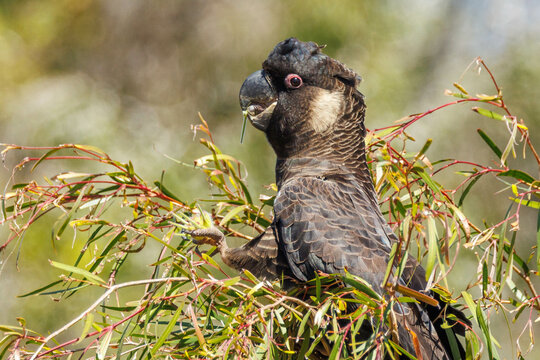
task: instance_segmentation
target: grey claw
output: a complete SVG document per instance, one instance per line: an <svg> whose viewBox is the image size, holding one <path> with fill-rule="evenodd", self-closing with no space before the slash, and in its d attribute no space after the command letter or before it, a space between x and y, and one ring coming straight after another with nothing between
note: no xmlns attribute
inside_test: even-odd
<svg viewBox="0 0 540 360"><path fill-rule="evenodd" d="M194 243L198 245L205 244L209 244L215 246L219 246L225 238L225 237L218 229L214 227L209 227L211 228L197 229L190 231L185 229L184 232L192 237Z"/></svg>

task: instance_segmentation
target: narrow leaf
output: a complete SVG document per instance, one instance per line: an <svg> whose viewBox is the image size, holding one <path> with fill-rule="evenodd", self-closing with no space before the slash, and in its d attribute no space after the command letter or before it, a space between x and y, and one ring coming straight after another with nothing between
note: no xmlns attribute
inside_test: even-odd
<svg viewBox="0 0 540 360"><path fill-rule="evenodd" d="M521 180L529 184L532 184L535 180L533 177L524 172L520 170L519 170L511 169L513 170L508 170L497 174L497 176L501 176L510 177L517 179L517 180Z"/></svg>
<svg viewBox="0 0 540 360"><path fill-rule="evenodd" d="M397 248L399 244L397 242L395 243L394 243L392 247L388 258L388 262L385 274L382 283L383 287L386 286L391 272L394 267L394 258L396 254Z"/></svg>
<svg viewBox="0 0 540 360"><path fill-rule="evenodd" d="M468 219L466 217L461 210L459 210L456 206L449 202L447 205L450 207L454 215L456 215L460 222L461 223L466 235L466 238L469 239L471 234L471 230Z"/></svg>
<svg viewBox="0 0 540 360"><path fill-rule="evenodd" d="M537 215L537 221L536 240L537 245L536 248L537 264L537 268L540 269L540 210L539 208Z"/></svg>
<svg viewBox="0 0 540 360"><path fill-rule="evenodd" d="M477 129L478 134L481 136L481 137L487 144L497 156L499 158L501 158L502 154L502 152L500 149L491 139L483 130L479 129Z"/></svg>
<svg viewBox="0 0 540 360"><path fill-rule="evenodd" d="M421 293L413 289L397 284L394 287L396 291L397 291L402 294L413 298L419 301L436 307L439 306L439 302L435 299L427 295Z"/></svg>
<svg viewBox="0 0 540 360"><path fill-rule="evenodd" d="M489 359L493 359L493 347L492 340L488 325L484 316L481 306L477 305L476 310L476 316L481 329L485 337L488 349Z"/></svg>
<svg viewBox="0 0 540 360"><path fill-rule="evenodd" d="M470 313L476 318L476 306L477 306L474 302L471 295L468 292L462 291L461 294L465 302L469 308Z"/></svg>
<svg viewBox="0 0 540 360"><path fill-rule="evenodd" d="M536 209L540 209L540 202L529 200L520 199L509 197L509 199L519 204L526 205L524 206L530 207Z"/></svg>
<svg viewBox="0 0 540 360"><path fill-rule="evenodd" d="M62 280L58 280L54 282L53 282L42 287L25 294L16 296L21 298L30 296L38 294L58 284L60 284L64 282Z"/></svg>
<svg viewBox="0 0 540 360"><path fill-rule="evenodd" d="M431 138L428 138L422 148L418 153L416 156L416 158L420 158L421 156L425 154L431 145L433 141Z"/></svg>
<svg viewBox="0 0 540 360"><path fill-rule="evenodd" d="M162 193L168 197L173 199L179 202L179 203L183 203L177 196L172 193L169 189L164 186L162 182L156 181L153 183L159 188Z"/></svg>
<svg viewBox="0 0 540 360"><path fill-rule="evenodd" d="M100 360L104 359L108 349L113 333L112 329L111 329L102 337L100 343L96 352L96 358Z"/></svg>
<svg viewBox="0 0 540 360"><path fill-rule="evenodd" d="M477 175L471 180L467 186L463 191L458 202L458 207L461 207L464 201L470 190L474 184L482 177Z"/></svg>
<svg viewBox="0 0 540 360"><path fill-rule="evenodd" d="M368 282L361 278L348 273L344 273L346 274L342 276L342 280L347 284L350 285L374 299L380 299L380 295L372 289L371 285Z"/></svg>
<svg viewBox="0 0 540 360"><path fill-rule="evenodd" d="M339 334L336 338L334 342L334 346L333 346L332 350L328 359L331 360L339 359L339 350L341 349L344 335L343 334Z"/></svg>
<svg viewBox="0 0 540 360"><path fill-rule="evenodd" d="M242 114L243 120L241 132L240 143L242 144L244 139L246 127L248 114L247 111L243 111Z"/></svg>
<svg viewBox="0 0 540 360"><path fill-rule="evenodd" d="M86 278L92 282L97 284L100 283L104 284L106 282L98 276L86 270L76 267L61 263L50 260L49 259L49 263L53 266L62 270L69 271L70 273L74 273L82 276Z"/></svg>
<svg viewBox="0 0 540 360"><path fill-rule="evenodd" d="M31 170L32 171L43 161L51 155L56 152L60 150L60 148L56 148L49 151L42 156L40 158L32 167Z"/></svg>
<svg viewBox="0 0 540 360"><path fill-rule="evenodd" d="M150 352L152 356L153 355L158 351L165 342L172 331L176 325L176 323L179 317L182 313L182 311L184 304L182 303L177 309L167 326L163 331L153 347L152 348Z"/></svg>
<svg viewBox="0 0 540 360"><path fill-rule="evenodd" d="M440 188L433 180L424 170L425 169L421 169L417 171L417 173L424 181L428 187L432 189L435 193L440 193Z"/></svg>
<svg viewBox="0 0 540 360"><path fill-rule="evenodd" d="M483 295L484 297L487 296L488 290L488 284L489 282L488 277L488 273L487 264L484 260L482 267L482 283Z"/></svg>
<svg viewBox="0 0 540 360"><path fill-rule="evenodd" d="M333 301L327 300L323 305L323 306L318 309L314 317L314 325L318 327L320 327L322 324L324 317L326 314L332 302Z"/></svg>
<svg viewBox="0 0 540 360"><path fill-rule="evenodd" d="M501 156L501 163L504 164L506 163L506 160L509 154L512 153L514 158L515 158L515 147L514 149L515 140L517 133L517 126L513 126L512 132L507 144Z"/></svg>
<svg viewBox="0 0 540 360"><path fill-rule="evenodd" d="M76 344L77 344L83 341L88 333L93 323L94 318L94 314L92 313L88 313L85 318L85 320L83 330L80 336L79 335L79 339Z"/></svg>
<svg viewBox="0 0 540 360"><path fill-rule="evenodd" d="M122 230L121 232L110 241L100 255L96 260L89 270L91 272L93 272L106 257L106 256L109 252L117 243L119 241L125 236L125 230ZM106 231L104 235L108 233L110 231Z"/></svg>
<svg viewBox="0 0 540 360"><path fill-rule="evenodd" d="M219 225L221 226L225 225L230 221L236 216L241 213L241 212L246 210L246 206L237 206L230 211L224 216Z"/></svg>
<svg viewBox="0 0 540 360"><path fill-rule="evenodd" d="M501 114L482 108L478 107L474 107L471 109L481 115L498 120L504 120L503 114L502 116Z"/></svg>
<svg viewBox="0 0 540 360"><path fill-rule="evenodd" d="M109 157L104 151L97 147L90 145L83 145L77 144L73 146L77 149L79 149L83 150L97 154L101 156L101 158L105 158L108 159Z"/></svg>
<svg viewBox="0 0 540 360"><path fill-rule="evenodd" d="M316 295L317 303L320 303L321 297L321 280L318 273L315 274L316 290Z"/></svg>
<svg viewBox="0 0 540 360"><path fill-rule="evenodd" d="M305 327L311 315L311 313L310 312L306 312L301 322L297 333L297 337L303 337Z"/></svg>
<svg viewBox="0 0 540 360"><path fill-rule="evenodd" d="M434 269L438 251L439 251L438 247L437 238L437 233L435 221L432 217L428 217L428 249L426 269L426 281L430 281L429 280Z"/></svg>

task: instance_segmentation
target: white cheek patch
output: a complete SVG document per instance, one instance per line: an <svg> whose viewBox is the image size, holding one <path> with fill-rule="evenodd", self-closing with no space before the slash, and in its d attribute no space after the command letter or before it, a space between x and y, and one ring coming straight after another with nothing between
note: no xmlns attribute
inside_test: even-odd
<svg viewBox="0 0 540 360"><path fill-rule="evenodd" d="M339 91L331 91L323 89L319 89L317 94L311 104L310 109L311 114L310 119L310 124L315 131L320 133L325 131L337 121L341 114L341 110L343 101L343 93Z"/></svg>

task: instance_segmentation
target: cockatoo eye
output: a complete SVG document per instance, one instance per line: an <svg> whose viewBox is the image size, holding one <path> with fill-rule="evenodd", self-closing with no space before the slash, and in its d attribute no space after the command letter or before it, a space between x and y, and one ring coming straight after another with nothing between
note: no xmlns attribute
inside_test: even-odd
<svg viewBox="0 0 540 360"><path fill-rule="evenodd" d="M303 82L302 78L299 75L295 74L291 74L287 75L284 81L285 82L285 86L290 89L296 89L302 86Z"/></svg>

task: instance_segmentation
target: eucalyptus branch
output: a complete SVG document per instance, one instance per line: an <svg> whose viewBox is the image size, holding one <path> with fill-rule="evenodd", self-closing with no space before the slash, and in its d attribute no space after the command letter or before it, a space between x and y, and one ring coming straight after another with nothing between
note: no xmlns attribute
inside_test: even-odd
<svg viewBox="0 0 540 360"><path fill-rule="evenodd" d="M108 288L103 295L102 295L91 305L75 318L42 340L42 343L34 353L30 359L33 360L43 355L39 353L48 342L74 325L95 309L97 307L113 293L123 288L134 286L145 285L156 283L172 282L176 281L179 282L189 280L185 277L173 277L169 278L137 280L114 285Z"/></svg>
<svg viewBox="0 0 540 360"><path fill-rule="evenodd" d="M0 251L10 247L45 215L59 214L57 225L52 226L53 241L65 237L64 230L69 227L88 238L70 264L51 263L65 272L62 277L71 281L66 289L66 281L58 280L22 296L62 294L61 301L66 301L72 293L102 286L106 292L75 318L46 337L39 338L24 327L9 327L1 343L0 356L5 352L31 354L33 359L49 356L59 357L96 348L99 356L130 354L140 349L150 356L178 358L207 358L222 357L255 358L268 355L289 358L296 352L309 359L332 352L335 358L355 354L351 344L382 357L388 352L398 351L391 339L396 326L390 306L404 298L432 302L427 295L390 287L390 302L371 296L372 290L360 281L348 283L339 275L320 274L317 280L287 292L276 285L260 281L249 274L233 277L212 253L200 250L183 230L214 226L228 236L251 240L252 231L261 232L273 221L261 211L271 204L272 197L259 198L251 195L245 179L247 172L242 162L222 152L216 144L206 121L201 116L201 124L192 128L205 136L199 140L206 154L194 161L195 169L200 170L217 196L195 202L181 200L160 181L147 182L136 173L132 164L116 161L102 151L90 146L67 144L51 147L4 145L3 156L14 150L34 153L20 160L13 170L9 185L0 198L3 224L8 224L11 232L0 246ZM532 253L523 254L514 245L519 229L520 212L539 208L540 181L514 165L509 155L518 142L529 148L540 163L524 122L511 114L494 76L480 58L474 63L487 70L497 94L470 96L460 84L454 84L460 93L446 92L459 99L411 116L395 125L370 131L367 136L366 157L374 176L383 212L398 237L399 246L389 273L395 274L405 256L414 255L430 268L433 288L443 299L460 302L476 326L467 330L466 347L480 353L489 346L494 329L487 328L495 312L514 313L515 320L529 308L530 318L527 326L517 332L534 331L531 320L534 313L540 313L540 300L536 286L539 260L538 249L531 245ZM479 103L495 111L472 106L474 112L507 126L511 133L504 152L482 131L478 130L483 142L500 160L495 167L491 160L432 159L428 152L432 139L427 139L419 152L408 149L415 140L406 133L412 125L443 109ZM468 208L463 206L473 193L489 198L482 186L473 186L479 178L501 180L512 204L507 213L490 222L473 223ZM89 315L113 294L119 298L119 289L146 284L144 295L127 301L136 305L103 306L103 320L85 324L100 329L46 349L50 342ZM58 163L65 160L98 163L100 172L88 174L64 172L39 182L13 184L14 173L30 163L33 169L46 162ZM143 252L150 241L160 249L158 256L147 264L153 269L149 279L110 285L125 272L124 264L136 253ZM477 258L475 279L458 289L449 289L445 279L455 272L457 258L465 252L474 253ZM377 332L370 339L345 343L359 328L359 322L368 318ZM457 168L466 179L452 185L447 179ZM72 349L82 338L92 338L92 342L83 349ZM128 321L140 315L140 326L132 326ZM516 285L511 282L513 272L520 277ZM35 352L27 348L41 341ZM110 325L104 318L108 317L117 319ZM512 286L512 293L504 292L506 286ZM117 214L128 214L120 221ZM480 318L487 309L489 317Z"/></svg>

